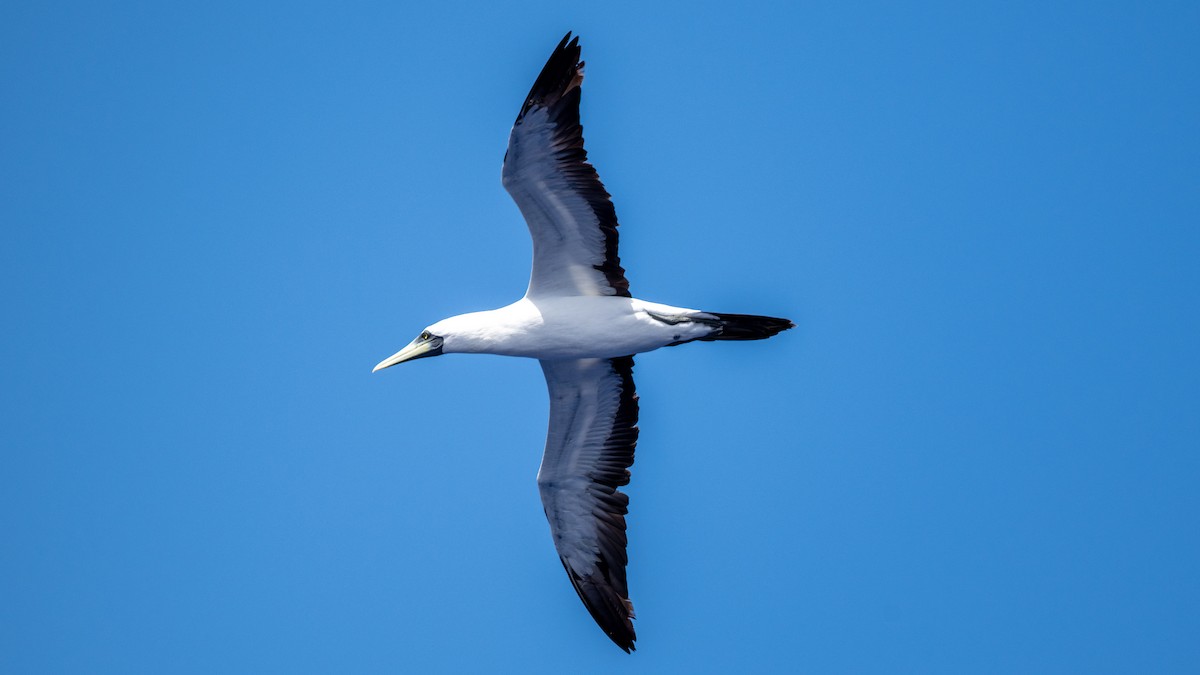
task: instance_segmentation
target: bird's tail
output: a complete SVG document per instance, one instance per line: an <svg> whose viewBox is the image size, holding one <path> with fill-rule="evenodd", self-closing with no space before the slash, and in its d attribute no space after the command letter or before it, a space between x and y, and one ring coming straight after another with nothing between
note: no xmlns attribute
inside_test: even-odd
<svg viewBox="0 0 1200 675"><path fill-rule="evenodd" d="M766 316L705 312L706 317L701 319L695 319L712 325L715 329L713 333L699 339L703 341L730 340L757 340L769 338L783 331L794 327L794 323L787 319ZM708 315L714 319L707 319Z"/></svg>

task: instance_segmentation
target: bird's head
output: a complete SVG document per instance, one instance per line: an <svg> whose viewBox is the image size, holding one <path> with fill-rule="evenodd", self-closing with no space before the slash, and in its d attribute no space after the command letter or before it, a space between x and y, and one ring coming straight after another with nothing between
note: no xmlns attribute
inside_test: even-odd
<svg viewBox="0 0 1200 675"><path fill-rule="evenodd" d="M476 312L443 319L427 327L411 342L398 352L376 365L373 372L407 361L449 353L485 351L489 334L488 321L489 312Z"/></svg>
<svg viewBox="0 0 1200 675"><path fill-rule="evenodd" d="M372 373L403 362L427 357L438 356L444 354L445 336L436 334L433 330L434 326L430 326L424 330L406 346L398 352L385 359L375 366Z"/></svg>

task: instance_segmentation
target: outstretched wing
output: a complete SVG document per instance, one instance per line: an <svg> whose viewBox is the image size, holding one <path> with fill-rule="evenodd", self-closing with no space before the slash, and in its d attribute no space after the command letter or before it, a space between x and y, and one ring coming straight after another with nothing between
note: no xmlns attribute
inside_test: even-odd
<svg viewBox="0 0 1200 675"><path fill-rule="evenodd" d="M579 116L579 105L584 63L580 61L579 41L568 33L555 49L534 84L512 128L502 173L502 182L522 212L534 241L533 267L526 297L567 296L631 296L618 255L617 217L610 198L592 165L587 162Z"/></svg>
<svg viewBox="0 0 1200 675"><path fill-rule="evenodd" d="M541 361L550 394L550 418L547 444L537 480L541 498L558 554L575 589L596 622L615 643L627 652L634 649L633 609L628 597L625 568L627 563L625 525L628 497L616 488L628 483L638 434L638 402L632 377L633 357L609 359Z"/></svg>

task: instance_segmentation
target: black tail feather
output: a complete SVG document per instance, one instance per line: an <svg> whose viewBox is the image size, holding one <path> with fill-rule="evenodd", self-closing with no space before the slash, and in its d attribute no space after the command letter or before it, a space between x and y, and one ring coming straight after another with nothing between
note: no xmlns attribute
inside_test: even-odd
<svg viewBox="0 0 1200 675"><path fill-rule="evenodd" d="M794 323L787 319L765 316L706 312L704 313L716 318L710 322L716 329L710 336L698 338L703 341L732 340L757 340L769 338L783 331L794 327ZM708 319L699 319L708 324Z"/></svg>

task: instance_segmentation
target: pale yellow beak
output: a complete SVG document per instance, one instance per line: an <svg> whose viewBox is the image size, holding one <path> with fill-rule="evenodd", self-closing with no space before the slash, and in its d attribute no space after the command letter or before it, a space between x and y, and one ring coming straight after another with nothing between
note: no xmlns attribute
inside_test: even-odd
<svg viewBox="0 0 1200 675"><path fill-rule="evenodd" d="M375 366L372 372L376 372L403 362L428 355L431 350L435 349L437 346L432 340L424 340L417 338L397 353L385 359Z"/></svg>

